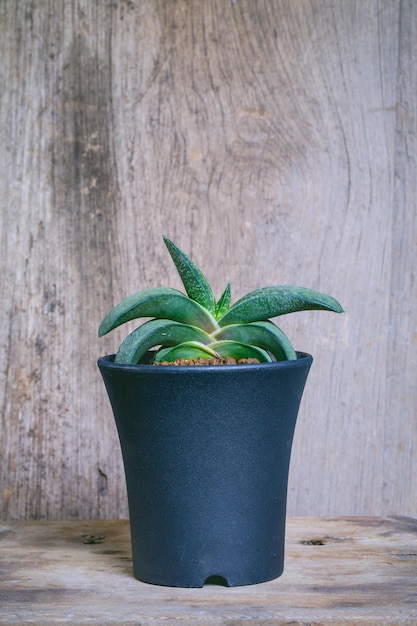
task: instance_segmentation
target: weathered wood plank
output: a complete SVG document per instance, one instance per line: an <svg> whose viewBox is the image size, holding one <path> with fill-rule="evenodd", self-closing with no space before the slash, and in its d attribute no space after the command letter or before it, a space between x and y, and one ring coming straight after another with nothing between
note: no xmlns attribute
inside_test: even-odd
<svg viewBox="0 0 417 626"><path fill-rule="evenodd" d="M417 76L415 71L417 56L417 3L406 2L401 5L397 92L394 188L393 203L392 250L393 255L390 294L387 380L389 384L389 394L387 398L387 415L391 416L385 422L384 452L385 456L384 473L383 509L392 511L397 505L402 511L411 497L415 499L412 487L410 493L404 485L413 484L417 471L417 418L417 387L404 371L409 368L417 373L417 291L415 283L417 252L417 179L416 175L417 153ZM414 418L407 419L407 406Z"/></svg>
<svg viewBox="0 0 417 626"><path fill-rule="evenodd" d="M293 518L288 521L285 573L279 579L258 585L236 588L207 585L202 589L178 589L153 586L136 581L131 574L130 542L127 522L120 521L20 523L0 526L0 624L53 624L57 623L90 624L210 624L246 623L251 624L336 624L413 625L417 619L417 523L415 519L394 517L383 519L374 518L316 519ZM91 543L93 535L97 543Z"/></svg>
<svg viewBox="0 0 417 626"><path fill-rule="evenodd" d="M96 356L113 351L124 331L98 342L95 335L102 315L124 295L155 284L180 284L162 244L161 231L170 236L203 267L218 294L230 279L236 297L262 284L296 283L321 289L338 297L347 310L345 317L311 313L282 319L282 325L299 348L311 352L315 358L296 430L288 506L291 514L414 514L417 495L416 349L417 307L413 281L417 270L415 209L417 4L409 1L245 0L154 0L107 2L76 0L16 2L0 1L0 381L0 514L4 519L124 517L127 511L122 463L109 405L95 365Z"/></svg>

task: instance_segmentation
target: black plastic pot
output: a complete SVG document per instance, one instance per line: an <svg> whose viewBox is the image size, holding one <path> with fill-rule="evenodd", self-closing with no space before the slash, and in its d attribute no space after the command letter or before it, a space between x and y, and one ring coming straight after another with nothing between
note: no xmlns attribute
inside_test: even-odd
<svg viewBox="0 0 417 626"><path fill-rule="evenodd" d="M112 406L120 439L126 475L131 531L134 574L137 579L154 584L183 587L201 587L209 577L221 577L228 586L246 585L274 579L283 573L287 483L292 442L300 401L313 358L305 353L298 353L298 360L270 364L225 366L184 366L120 365L113 362L114 356L102 357L98 363Z"/></svg>

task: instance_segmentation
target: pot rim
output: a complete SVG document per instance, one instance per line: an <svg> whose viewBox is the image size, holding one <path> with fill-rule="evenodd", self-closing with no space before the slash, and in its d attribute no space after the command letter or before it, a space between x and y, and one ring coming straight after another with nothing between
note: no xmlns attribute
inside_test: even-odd
<svg viewBox="0 0 417 626"><path fill-rule="evenodd" d="M308 353L296 350L297 360L279 361L259 363L228 365L214 365L210 366L204 365L159 366L141 363L135 364L128 364L114 363L115 354L103 356L98 359L97 364L100 367L105 367L113 370L129 372L151 372L157 375L184 375L191 372L194 374L201 373L210 373L212 376L214 372L219 375L224 375L224 369L228 372L264 370L279 369L292 369L300 367L304 367L307 363L312 363L313 359L312 355Z"/></svg>

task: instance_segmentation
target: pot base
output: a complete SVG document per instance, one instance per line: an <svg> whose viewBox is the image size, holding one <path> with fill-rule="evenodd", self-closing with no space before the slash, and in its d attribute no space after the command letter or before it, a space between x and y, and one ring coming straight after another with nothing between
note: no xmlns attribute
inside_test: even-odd
<svg viewBox="0 0 417 626"><path fill-rule="evenodd" d="M198 581L198 577L193 577L191 581L188 575L186 578L171 578L167 581L165 580L151 580L145 579L134 574L134 576L138 581L158 586L164 586L176 588L201 588L207 585L213 585L227 587L249 586L250 585L259 584L273 580L280 577L283 572L283 567L278 572L266 578L263 575L260 580L254 579L251 575L249 578L236 576L235 572L229 577L221 575L210 575L205 578L201 578L199 583Z"/></svg>

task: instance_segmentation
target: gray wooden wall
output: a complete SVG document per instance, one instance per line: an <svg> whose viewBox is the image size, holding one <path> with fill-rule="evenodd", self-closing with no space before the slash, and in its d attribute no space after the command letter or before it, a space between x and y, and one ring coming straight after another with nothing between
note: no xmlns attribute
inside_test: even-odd
<svg viewBox="0 0 417 626"><path fill-rule="evenodd" d="M148 286L181 286L161 238L162 231L180 245L204 270L218 295L230 279L235 299L251 289L268 284L292 283L319 289L337 297L346 309L344 317L322 312L300 313L279 320L298 348L312 353L315 359L302 404L294 443L288 508L291 515L417 514L417 356L416 245L417 3L413 0L23 0L0 0L0 201L1 205L0 292L0 498L3 519L121 517L127 514L122 462L110 408L96 365L97 356L114 351L125 330L100 340L95 336L101 318L120 298Z"/></svg>

